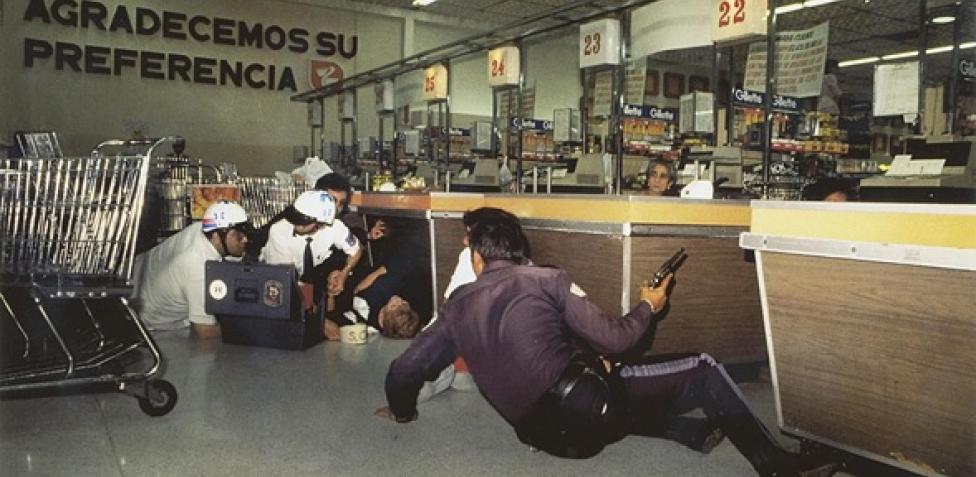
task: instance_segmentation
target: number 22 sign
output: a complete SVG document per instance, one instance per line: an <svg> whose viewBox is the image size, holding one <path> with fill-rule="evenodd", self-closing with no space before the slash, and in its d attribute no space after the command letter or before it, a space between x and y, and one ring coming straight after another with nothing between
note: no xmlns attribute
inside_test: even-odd
<svg viewBox="0 0 976 477"><path fill-rule="evenodd" d="M713 41L720 42L740 39L751 36L766 36L766 13L768 4L768 0L716 0L713 12Z"/></svg>

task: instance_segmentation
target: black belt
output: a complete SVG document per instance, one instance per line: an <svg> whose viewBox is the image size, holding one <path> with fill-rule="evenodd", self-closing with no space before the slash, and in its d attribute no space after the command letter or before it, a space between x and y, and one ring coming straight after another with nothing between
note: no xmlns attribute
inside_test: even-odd
<svg viewBox="0 0 976 477"><path fill-rule="evenodd" d="M602 363L597 356L586 354L577 354L572 357L570 362L564 370L555 384L549 389L548 393L558 401L562 401L571 393L578 383L580 379L587 375L595 376L606 383L607 377Z"/></svg>

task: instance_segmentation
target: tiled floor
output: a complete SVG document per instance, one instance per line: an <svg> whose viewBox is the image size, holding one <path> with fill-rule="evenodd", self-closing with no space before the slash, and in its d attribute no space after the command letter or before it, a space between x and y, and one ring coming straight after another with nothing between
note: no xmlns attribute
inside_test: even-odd
<svg viewBox="0 0 976 477"><path fill-rule="evenodd" d="M190 339L185 332L168 332L157 337L169 361L165 377L177 387L180 396L175 409L166 416L153 418L142 413L134 399L121 393L0 401L0 475L103 476L384 476L415 475L440 476L602 475L613 476L754 476L748 463L727 441L706 456L667 441L630 436L589 460L565 460L534 452L518 442L510 428L476 392L450 391L420 406L420 420L402 426L373 417L373 410L385 404L382 381L390 361L410 343L373 336L365 346L325 343L302 352L227 345ZM775 409L770 384L762 382L744 385L744 392L763 419L772 424Z"/></svg>

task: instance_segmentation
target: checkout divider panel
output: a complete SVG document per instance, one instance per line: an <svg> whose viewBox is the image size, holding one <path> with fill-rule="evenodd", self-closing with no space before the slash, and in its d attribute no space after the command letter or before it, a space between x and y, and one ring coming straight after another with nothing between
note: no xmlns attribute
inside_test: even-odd
<svg viewBox="0 0 976 477"><path fill-rule="evenodd" d="M630 290L631 306L638 304L640 282L650 279L659 266L681 247L685 247L689 257L676 276L677 282L670 299L671 307L664 319L658 324L651 350L652 354L688 352L705 352L725 363L753 363L765 361L766 356L761 304L754 264L746 260L734 237L697 237L658 235L632 237Z"/></svg>
<svg viewBox="0 0 976 477"><path fill-rule="evenodd" d="M976 366L972 359L972 343L976 341L976 272L765 252L761 251L778 392L784 429L864 451L868 456L929 474L924 465L946 475L976 475L976 414L972 410L976 397Z"/></svg>
<svg viewBox="0 0 976 477"><path fill-rule="evenodd" d="M618 235L609 235L539 229L526 224L525 232L530 243L533 262L539 265L550 265L558 267L566 271L574 282L587 293L588 299L602 310L608 317L619 318L620 314L621 294L623 286L623 238Z"/></svg>
<svg viewBox="0 0 976 477"><path fill-rule="evenodd" d="M449 283L458 260L458 256L464 247L463 241L465 234L465 228L460 218L443 218L441 219L433 219L434 229L435 270L433 270L436 280L437 287L436 294L437 299L436 304L444 303L444 293Z"/></svg>

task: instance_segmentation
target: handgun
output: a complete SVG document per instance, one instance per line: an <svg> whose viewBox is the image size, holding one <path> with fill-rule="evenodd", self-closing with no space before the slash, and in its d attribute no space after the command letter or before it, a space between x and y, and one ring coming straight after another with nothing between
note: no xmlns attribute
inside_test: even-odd
<svg viewBox="0 0 976 477"><path fill-rule="evenodd" d="M650 283L650 288L657 288L668 275L676 272L682 265L688 256L685 252L685 248L681 247L678 251L673 254L669 259L662 264L653 276Z"/></svg>

